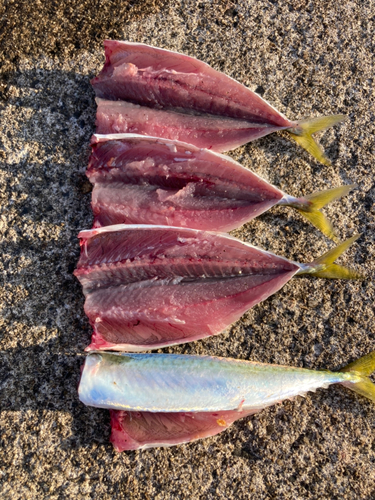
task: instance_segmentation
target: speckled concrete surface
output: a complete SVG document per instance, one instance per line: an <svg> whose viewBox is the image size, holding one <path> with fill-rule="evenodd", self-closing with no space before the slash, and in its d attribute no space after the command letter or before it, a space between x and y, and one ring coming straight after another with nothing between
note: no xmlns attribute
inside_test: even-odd
<svg viewBox="0 0 375 500"><path fill-rule="evenodd" d="M364 235L340 261L362 270L368 278L362 282L327 281L307 278L293 279L278 293L248 312L233 328L218 337L167 350L171 352L204 353L314 368L337 368L375 348L374 279L375 156L374 151L374 33L375 5L374 1L286 0L228 2L183 0L145 2L72 0L63 2L4 1L0 6L0 104L1 290L0 376L1 394L0 496L4 499L235 499L366 499L375 498L375 405L341 388L332 388L272 407L251 418L241 420L219 436L179 447L116 454L108 441L110 429L108 411L83 407L76 397L82 351L90 338L90 329L83 313L83 299L79 285L72 275L79 253L77 231L91 226L90 185L83 176L89 153L89 140L94 128L95 106L89 79L99 71L104 59L101 41L107 37L145 42L198 57L252 88L292 119L344 112L349 120L319 136L333 164L329 167L321 166L284 136L276 134L238 149L231 155L293 196L345 183L356 183L358 188L326 211L344 239L359 231ZM276 208L235 233L241 238L293 259L307 262L333 245L291 210Z"/></svg>

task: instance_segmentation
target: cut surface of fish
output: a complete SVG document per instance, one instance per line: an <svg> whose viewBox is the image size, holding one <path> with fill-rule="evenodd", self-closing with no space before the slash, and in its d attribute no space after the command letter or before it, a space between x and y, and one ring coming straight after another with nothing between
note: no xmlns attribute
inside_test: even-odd
<svg viewBox="0 0 375 500"><path fill-rule="evenodd" d="M237 319L248 309L282 287L299 269L298 265L235 239L227 235L189 229L159 226L133 226L119 225L81 232L81 255L75 274L81 283L86 297L85 311L94 329L92 348L120 348L124 350L141 350L190 341L220 332Z"/></svg>
<svg viewBox="0 0 375 500"><path fill-rule="evenodd" d="M95 217L94 227L123 223L128 224L146 224L167 225L219 231L230 231L262 213L283 199L284 193L230 158L183 143L150 137L118 134L120 135L94 136L87 176L94 185L92 196L92 207Z"/></svg>
<svg viewBox="0 0 375 500"><path fill-rule="evenodd" d="M109 135L94 135L92 139L92 152L86 174L94 186L92 197L92 208L95 216L94 227L98 227L121 223L166 225L218 231L229 231L256 217L274 205L290 206L296 209L328 237L337 241L337 237L331 223L319 209L349 192L354 186L343 186L297 198L284 193L229 157L177 141L133 134L113 134Z"/></svg>
<svg viewBox="0 0 375 500"><path fill-rule="evenodd" d="M206 113L210 115L241 119L253 123L286 128L295 125L258 95L238 82L197 59L178 53L142 44L108 40L104 42L106 61L101 73L91 82L98 97L110 100L122 100L158 109L167 109L186 112Z"/></svg>
<svg viewBox="0 0 375 500"><path fill-rule="evenodd" d="M185 142L201 148L211 149L217 152L222 152L234 149L248 142L267 135L280 129L280 127L250 122L243 120L212 115L197 115L185 113L178 111L151 108L123 101L113 101L97 98L96 130L97 134L130 133L152 136Z"/></svg>
<svg viewBox="0 0 375 500"><path fill-rule="evenodd" d="M110 410L111 418L111 441L115 449L120 452L127 450L144 449L156 447L167 447L193 441L218 434L227 428L238 419L254 414L257 410L240 410L236 410L213 412L205 412L157 413L137 411Z"/></svg>

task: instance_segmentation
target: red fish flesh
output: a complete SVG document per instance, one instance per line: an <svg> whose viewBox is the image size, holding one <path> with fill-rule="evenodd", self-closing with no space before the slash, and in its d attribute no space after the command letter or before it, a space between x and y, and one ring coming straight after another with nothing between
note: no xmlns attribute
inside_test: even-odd
<svg viewBox="0 0 375 500"><path fill-rule="evenodd" d="M357 237L343 243L312 264L299 264L247 244L228 235L175 227L136 225L117 225L81 232L81 255L75 274L81 283L86 297L85 311L94 329L92 342L88 349L108 349L138 351L192 341L219 333L235 321L247 310L277 291L295 274L307 273L320 276L353 278L355 273L332 263Z"/></svg>
<svg viewBox="0 0 375 500"><path fill-rule="evenodd" d="M314 194L304 198L296 198L286 194L228 157L181 142L131 134L115 134L111 135L94 135L92 141L92 152L86 174L94 186L92 197L92 207L95 217L94 228L121 223L167 225L217 231L229 231L256 217L275 205L288 205L296 208L330 238L335 239L333 227L318 209L349 191L354 186L345 186Z"/></svg>
<svg viewBox="0 0 375 500"><path fill-rule="evenodd" d="M343 120L342 114L297 122L288 119L258 95L235 80L215 70L208 65L194 58L174 52L142 44L108 40L104 42L106 61L101 73L92 80L92 84L99 100L97 118L97 133L130 132L184 141L200 147L222 152L235 148L241 145L279 130L287 130L296 141L323 163L329 163L319 147L310 135ZM112 101L129 101L127 102L109 103Z"/></svg>

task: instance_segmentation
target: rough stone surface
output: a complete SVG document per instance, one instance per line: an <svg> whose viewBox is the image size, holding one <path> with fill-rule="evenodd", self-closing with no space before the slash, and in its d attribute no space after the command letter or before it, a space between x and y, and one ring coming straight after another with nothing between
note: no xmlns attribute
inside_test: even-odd
<svg viewBox="0 0 375 500"><path fill-rule="evenodd" d="M317 163L283 135L273 135L235 150L231 155L293 196L346 183L357 183L358 189L326 210L343 238L359 232L364 235L340 261L363 271L368 278L360 283L302 278L292 280L281 291L243 316L229 331L214 338L167 350L171 352L210 354L314 368L337 368L375 348L374 289L374 220L375 212L374 97L375 2L318 0L174 1L69 0L57 2L3 0L0 5L0 170L1 295L0 368L1 402L0 493L1 499L67 499L369 499L375 497L375 405L341 388L332 388L274 406L253 417L238 422L220 436L177 447L117 454L109 443L109 412L82 406L76 397L82 351L89 341L90 328L84 315L81 288L72 275L79 254L78 229L91 227L90 186L84 174L95 117L94 95L88 80L100 70L103 60L102 40L107 37L143 42L194 55L252 88L292 119L344 112L349 120L319 136L332 162L329 168ZM240 238L299 261L310 261L333 245L291 210L278 207L234 233Z"/></svg>

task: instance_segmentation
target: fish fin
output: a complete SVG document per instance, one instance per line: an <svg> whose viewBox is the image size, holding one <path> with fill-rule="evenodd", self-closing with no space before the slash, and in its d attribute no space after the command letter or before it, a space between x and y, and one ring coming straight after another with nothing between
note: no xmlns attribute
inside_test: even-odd
<svg viewBox="0 0 375 500"><path fill-rule="evenodd" d="M323 213L318 210L308 211L298 209L298 211L302 216L308 220L318 229L326 236L335 242L339 241L335 230L332 224L329 220Z"/></svg>
<svg viewBox="0 0 375 500"><path fill-rule="evenodd" d="M335 264L331 264L322 270L311 273L316 277L320 278L333 279L364 279L363 275L351 269L344 266L339 265Z"/></svg>
<svg viewBox="0 0 375 500"><path fill-rule="evenodd" d="M296 142L306 150L320 162L326 165L330 165L331 163L324 153L322 149L311 135L317 132L326 129L344 120L347 117L344 115L331 115L327 116L319 117L299 121L298 126L286 130L290 133L293 140Z"/></svg>
<svg viewBox="0 0 375 500"><path fill-rule="evenodd" d="M340 372L354 372L361 377L360 381L347 384L345 383L346 387L363 396L375 402L375 384L368 378L375 370L375 351L374 351L366 355L349 364L340 370Z"/></svg>
<svg viewBox="0 0 375 500"><path fill-rule="evenodd" d="M344 279L363 279L363 276L359 273L346 267L334 263L334 261L352 245L361 235L357 234L341 243L318 258L314 262L309 265L310 269L309 273L316 277L337 279L335 278Z"/></svg>
<svg viewBox="0 0 375 500"><path fill-rule="evenodd" d="M371 375L375 370L375 351L373 351L366 355L361 357L342 368L339 372L353 372L353 371L358 373L362 376L367 377Z"/></svg>
<svg viewBox="0 0 375 500"><path fill-rule="evenodd" d="M335 231L331 223L324 214L320 212L320 209L339 198L347 194L347 193L356 186L354 184L339 187L314 193L301 198L300 197L301 203L297 208L300 214L307 219L325 235L337 243L339 241Z"/></svg>
<svg viewBox="0 0 375 500"><path fill-rule="evenodd" d="M340 186L338 187L322 191L311 194L303 197L307 200L312 204L313 209L318 210L322 208L328 204L346 195L353 189L357 187L355 183L350 185Z"/></svg>
<svg viewBox="0 0 375 500"><path fill-rule="evenodd" d="M325 253L314 261L315 264L327 264L325 265L333 264L339 256L343 254L356 240L358 240L361 234L357 234L341 243L334 248Z"/></svg>

